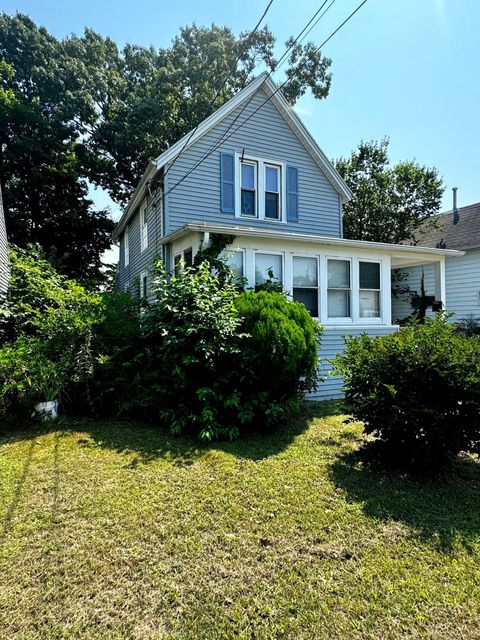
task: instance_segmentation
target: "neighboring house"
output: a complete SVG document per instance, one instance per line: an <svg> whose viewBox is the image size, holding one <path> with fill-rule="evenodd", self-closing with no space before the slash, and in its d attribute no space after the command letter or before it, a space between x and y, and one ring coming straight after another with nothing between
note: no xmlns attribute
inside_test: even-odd
<svg viewBox="0 0 480 640"><path fill-rule="evenodd" d="M270 268L293 299L302 301L325 328L321 351L324 359L333 357L343 347L343 336L360 334L383 335L398 329L391 321L391 269L434 262L439 299L444 295L443 267L445 256L457 253L435 249L348 240L342 237L342 204L350 198L350 190L267 74L262 74L186 136L149 164L114 232L114 241L120 241L119 288L148 296L148 269L155 256L160 256L169 270L191 262L200 247L208 243L212 234L231 234L235 238L230 249L232 266L246 278L250 287L265 282ZM318 387L315 398L341 397L341 379L330 377ZM324 360L324 373L330 367Z"/></svg>
<svg viewBox="0 0 480 640"><path fill-rule="evenodd" d="M4 213L1 186L0 187L0 297L4 296L7 291L10 272L8 253L8 248Z"/></svg>
<svg viewBox="0 0 480 640"><path fill-rule="evenodd" d="M417 241L424 246L445 249L454 249L462 251L465 255L447 256L445 262L445 279L446 295L443 299L447 311L454 313L452 320L457 321L470 316L480 318L480 203L458 208L454 206L452 210L435 216L433 225L425 224L418 235ZM435 275L431 264L399 270L404 275L400 286L408 286L412 292L420 294L422 275L426 294L431 296L435 295ZM394 321L401 321L412 313L412 308L409 294L392 299L392 317Z"/></svg>

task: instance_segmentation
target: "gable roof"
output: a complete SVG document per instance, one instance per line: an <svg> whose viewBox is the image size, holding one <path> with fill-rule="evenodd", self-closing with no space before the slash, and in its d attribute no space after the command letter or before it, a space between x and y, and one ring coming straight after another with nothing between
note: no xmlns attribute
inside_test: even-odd
<svg viewBox="0 0 480 640"><path fill-rule="evenodd" d="M198 127L188 133L148 165L146 170L132 196L113 234L113 240L116 241L131 215L138 205L143 197L143 187L148 179L152 179L156 173L176 158L182 151L187 149L206 134L232 112L253 96L258 90L262 88L293 131L339 195L342 201L350 200L352 194L340 175L334 167L294 110L287 101L267 72L263 72L243 89L208 117L200 123ZM237 126L241 127L241 122Z"/></svg>
<svg viewBox="0 0 480 640"><path fill-rule="evenodd" d="M480 248L480 203L470 205L458 208L458 222L454 225L454 215L453 210L442 213L430 219L433 220L438 228L433 228L429 221L425 221L418 233L418 238L419 244L423 246L450 249L466 250L469 249Z"/></svg>

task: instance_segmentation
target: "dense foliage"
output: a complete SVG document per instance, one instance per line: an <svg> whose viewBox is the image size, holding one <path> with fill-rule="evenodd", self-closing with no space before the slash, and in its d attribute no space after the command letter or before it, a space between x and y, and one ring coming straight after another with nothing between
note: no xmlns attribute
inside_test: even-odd
<svg viewBox="0 0 480 640"><path fill-rule="evenodd" d="M426 472L439 469L461 451L478 452L480 444L480 339L460 335L444 315L439 314L433 319L427 319L424 325L412 324L389 336L379 337L362 336L346 340L346 352L335 359L336 372L343 375L347 405L355 418L364 422L366 433L377 437L371 450L379 454L384 462L413 468Z"/></svg>
<svg viewBox="0 0 480 640"><path fill-rule="evenodd" d="M123 293L103 294L91 293L56 272L38 248L13 251L11 288L7 300L0 308L0 416L16 418L30 412L34 403L59 398L64 411L102 416L131 415L167 424L174 433L190 431L207 440L219 437L235 437L248 427L267 428L296 411L304 393L316 385L317 353L320 330L303 305L289 301L278 293L240 293L235 276L224 263L222 269L212 269L206 257L192 268L183 268L174 276L166 273L160 264L152 275L155 299L150 305Z"/></svg>
<svg viewBox="0 0 480 640"><path fill-rule="evenodd" d="M354 195L351 200L343 205L344 236L353 239L394 243L415 240L415 233L421 224L438 212L444 188L437 169L422 166L412 161L405 161L391 167L388 152L389 140L386 138L379 142L362 142L349 158L341 158L335 162L336 168Z"/></svg>

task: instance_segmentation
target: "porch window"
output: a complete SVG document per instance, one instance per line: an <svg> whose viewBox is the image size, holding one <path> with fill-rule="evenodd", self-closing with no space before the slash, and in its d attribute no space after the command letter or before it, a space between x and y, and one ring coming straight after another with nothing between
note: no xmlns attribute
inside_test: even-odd
<svg viewBox="0 0 480 640"><path fill-rule="evenodd" d="M241 215L256 217L257 215L257 200L256 196L257 174L257 164L254 162L241 162Z"/></svg>
<svg viewBox="0 0 480 640"><path fill-rule="evenodd" d="M350 260L328 259L327 275L328 285L327 294L328 318L351 318L351 267Z"/></svg>
<svg viewBox="0 0 480 640"><path fill-rule="evenodd" d="M264 284L268 279L269 281L271 273L273 276L273 280L282 284L283 280L282 255L277 254L255 253L255 284L256 286Z"/></svg>
<svg viewBox="0 0 480 640"><path fill-rule="evenodd" d="M174 271L175 275L178 275L180 270L181 262L182 257L181 254L178 254L174 256Z"/></svg>
<svg viewBox="0 0 480 640"><path fill-rule="evenodd" d="M187 267L191 267L193 264L193 253L192 248L189 248L184 250L184 257L183 255L184 262L184 266Z"/></svg>
<svg viewBox="0 0 480 640"><path fill-rule="evenodd" d="M359 261L359 314L361 318L379 318L381 314L380 303L380 293L381 289L380 278L380 264L377 262L367 262Z"/></svg>
<svg viewBox="0 0 480 640"><path fill-rule="evenodd" d="M235 275L234 281L237 283L241 283L242 279L244 276L244 251L240 250L235 251L229 252L228 251L226 259L228 265Z"/></svg>
<svg viewBox="0 0 480 640"><path fill-rule="evenodd" d="M141 273L140 278L140 298L144 299L147 298L148 294L148 275L145 271Z"/></svg>
<svg viewBox="0 0 480 640"><path fill-rule="evenodd" d="M280 167L273 165L265 165L265 218L278 220L281 218L280 211Z"/></svg>
<svg viewBox="0 0 480 640"><path fill-rule="evenodd" d="M317 258L303 257L293 257L293 300L304 304L307 308L313 317L318 317L318 262Z"/></svg>

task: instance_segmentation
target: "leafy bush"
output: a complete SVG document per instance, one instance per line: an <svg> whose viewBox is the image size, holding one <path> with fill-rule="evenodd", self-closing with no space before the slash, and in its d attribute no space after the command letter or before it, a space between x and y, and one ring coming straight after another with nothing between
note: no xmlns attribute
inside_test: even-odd
<svg viewBox="0 0 480 640"><path fill-rule="evenodd" d="M346 339L346 351L335 359L335 373L343 375L348 408L355 418L364 422L366 433L375 435L377 439L372 449L385 463L415 468L422 471L436 471L461 451L477 452L480 444L480 340L459 335L444 315L439 314L433 319L427 319L424 325L412 324L391 335L380 337L362 336Z"/></svg>
<svg viewBox="0 0 480 640"><path fill-rule="evenodd" d="M196 268L182 270L172 278L160 265L153 286L157 299L144 313L141 325L141 336L130 352L131 362L119 367L123 385L128 381L129 393L125 396L121 411L153 419L161 419L167 422L173 432L191 431L208 440L219 437L237 437L242 430L254 426L268 427L298 408L302 393L315 385L319 328L304 307L274 293L244 293L239 296L233 278L224 279L224 274L212 273L209 263L205 261Z"/></svg>
<svg viewBox="0 0 480 640"><path fill-rule="evenodd" d="M457 323L456 322L457 331L467 336L480 335L480 318L471 315L463 318Z"/></svg>

